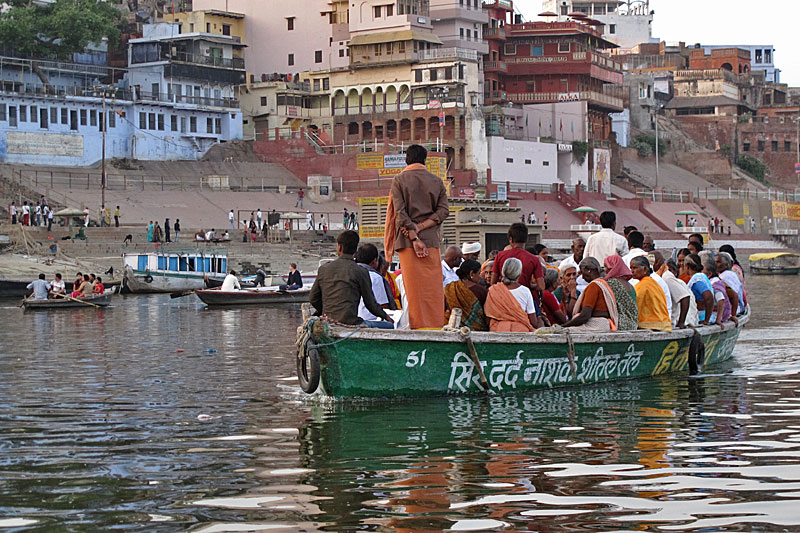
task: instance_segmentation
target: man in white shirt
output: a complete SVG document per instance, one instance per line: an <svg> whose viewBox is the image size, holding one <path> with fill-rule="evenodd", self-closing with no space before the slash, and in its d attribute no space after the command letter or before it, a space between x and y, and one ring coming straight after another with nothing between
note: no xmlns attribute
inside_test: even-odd
<svg viewBox="0 0 800 533"><path fill-rule="evenodd" d="M229 274L225 278L222 285L220 290L224 292L228 292L241 289L239 281L234 270L231 270Z"/></svg>
<svg viewBox="0 0 800 533"><path fill-rule="evenodd" d="M51 293L54 297L58 294L65 295L65 283L60 273L56 273L54 279L51 283Z"/></svg>
<svg viewBox="0 0 800 533"><path fill-rule="evenodd" d="M235 229L234 219L235 217L233 209L231 209L228 215L229 223L229 225L231 229Z"/></svg>
<svg viewBox="0 0 800 533"><path fill-rule="evenodd" d="M571 266L575 268L576 272L580 273L579 262L583 259L586 242L583 238L579 237L572 241L571 249L573 253L559 263L559 270L561 273L566 266ZM580 274L577 279L577 287L581 292L588 284Z"/></svg>
<svg viewBox="0 0 800 533"><path fill-rule="evenodd" d="M670 259L667 263L667 270L663 273L662 278L668 286L670 290L672 311L671 317L673 328L681 329L687 327L694 327L698 326L699 318L696 301L686 283L676 277L678 270L677 264ZM655 263L660 269L663 262L663 258L659 253L656 257Z"/></svg>
<svg viewBox="0 0 800 533"><path fill-rule="evenodd" d="M396 306L391 305L389 301L394 302L394 298L387 292L387 287L383 279L376 269L379 261L379 254L375 245L367 243L360 246L355 255L355 261L361 267L367 270L370 279L372 292L376 302L379 305L384 309L391 309ZM359 302L358 315L365 322L368 327L375 327L383 329L394 329L393 323L383 321L368 310L362 297Z"/></svg>
<svg viewBox="0 0 800 533"><path fill-rule="evenodd" d="M256 216L257 227L260 232L262 228L262 213L260 209L260 207L257 211Z"/></svg>
<svg viewBox="0 0 800 533"><path fill-rule="evenodd" d="M205 240L209 242L213 241L217 238L216 237L215 229L212 228L212 229L205 233Z"/></svg>
<svg viewBox="0 0 800 533"><path fill-rule="evenodd" d="M633 231L628 234L627 241L629 248L629 252L622 257L626 266L630 267L630 261L635 257L646 256L647 252L643 249L644 239L644 235L638 231Z"/></svg>
<svg viewBox="0 0 800 533"><path fill-rule="evenodd" d="M628 252L628 244L623 236L615 233L616 221L616 214L612 211L605 211L600 216L601 225L603 229L589 237L586 243L584 253L584 257L593 257L602 265L606 257L616 254L622 256Z"/></svg>
<svg viewBox="0 0 800 533"><path fill-rule="evenodd" d="M455 271L461 264L463 256L461 249L456 246L450 246L445 252L444 257L441 262L442 266L443 284L446 288L447 284L460 280L455 272Z"/></svg>
<svg viewBox="0 0 800 533"><path fill-rule="evenodd" d="M16 203L12 201L10 206L11 224L17 224L17 208L15 204Z"/></svg>
<svg viewBox="0 0 800 533"><path fill-rule="evenodd" d="M463 260L471 259L478 260L478 257L482 248L481 244L478 242L468 242L462 244Z"/></svg>

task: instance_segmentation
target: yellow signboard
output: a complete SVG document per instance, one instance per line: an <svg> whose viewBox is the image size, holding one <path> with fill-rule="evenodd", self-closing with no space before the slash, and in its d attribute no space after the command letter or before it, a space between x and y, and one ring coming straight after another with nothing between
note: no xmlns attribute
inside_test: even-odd
<svg viewBox="0 0 800 533"><path fill-rule="evenodd" d="M444 181L446 178L446 173L447 169L446 164L446 157L438 156L431 156L427 158L426 165L427 169L432 173Z"/></svg>
<svg viewBox="0 0 800 533"><path fill-rule="evenodd" d="M382 169L378 169L378 173L379 177L392 177L397 175L401 173L403 169L399 168L384 168Z"/></svg>
<svg viewBox="0 0 800 533"><path fill-rule="evenodd" d="M389 196L384 196L382 197L359 197L357 200L360 205L388 205Z"/></svg>
<svg viewBox="0 0 800 533"><path fill-rule="evenodd" d="M773 218L784 219L788 219L787 208L787 203L784 201L772 201L772 214Z"/></svg>
<svg viewBox="0 0 800 533"><path fill-rule="evenodd" d="M735 221L736 225L744 226L744 219L742 218L737 218Z"/></svg>
<svg viewBox="0 0 800 533"><path fill-rule="evenodd" d="M359 225L359 235L361 239L382 239L384 236L384 225Z"/></svg>
<svg viewBox="0 0 800 533"><path fill-rule="evenodd" d="M749 204L745 203L743 205L743 216L748 217L750 216L750 211Z"/></svg>
<svg viewBox="0 0 800 533"><path fill-rule="evenodd" d="M787 203L787 215L790 220L795 221L800 220L800 204L792 203Z"/></svg>
<svg viewBox="0 0 800 533"><path fill-rule="evenodd" d="M357 156L357 169L380 169L384 168L384 157L382 153L359 153Z"/></svg>

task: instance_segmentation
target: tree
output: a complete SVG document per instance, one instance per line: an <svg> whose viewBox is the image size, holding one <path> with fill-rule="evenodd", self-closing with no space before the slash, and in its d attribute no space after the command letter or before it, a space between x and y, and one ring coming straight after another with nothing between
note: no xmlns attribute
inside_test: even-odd
<svg viewBox="0 0 800 533"><path fill-rule="evenodd" d="M52 3L36 2L29 0L5 0L6 9L0 12L0 46L15 50L17 54L35 59L71 59L74 53L83 52L89 43L99 43L106 37L111 47L119 37L118 24L122 14L112 3L99 0L56 0ZM35 63L32 68L48 87L49 83Z"/></svg>

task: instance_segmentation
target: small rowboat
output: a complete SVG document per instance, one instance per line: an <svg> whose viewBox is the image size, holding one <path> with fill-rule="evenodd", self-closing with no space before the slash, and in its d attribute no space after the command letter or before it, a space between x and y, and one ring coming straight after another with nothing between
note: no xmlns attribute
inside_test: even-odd
<svg viewBox="0 0 800 533"><path fill-rule="evenodd" d="M276 287L260 287L229 291L223 291L219 288L196 290L195 294L206 304L210 306L262 305L292 303L303 303L308 301L310 287L289 291L281 291Z"/></svg>
<svg viewBox="0 0 800 533"><path fill-rule="evenodd" d="M759 253L750 255L749 259L750 263L750 271L754 274L783 275L795 275L800 273L800 255L786 252L779 252L775 253Z"/></svg>
<svg viewBox="0 0 800 533"><path fill-rule="evenodd" d="M77 308L84 308L107 307L111 303L113 292L107 290L104 294L83 298L53 298L45 300L25 299L23 303L24 308L33 310L48 309Z"/></svg>
<svg viewBox="0 0 800 533"><path fill-rule="evenodd" d="M478 394L490 390L494 393L516 393L563 386L577 386L670 373L697 372L701 365L715 364L730 359L741 329L749 320L749 307L736 327L732 322L670 332L638 331L599 334L575 333L532 334L455 331L391 330L344 327L329 324L321 319L310 318L298 332L298 345L303 348L297 359L297 370L300 387L306 392L339 399L417 397Z"/></svg>

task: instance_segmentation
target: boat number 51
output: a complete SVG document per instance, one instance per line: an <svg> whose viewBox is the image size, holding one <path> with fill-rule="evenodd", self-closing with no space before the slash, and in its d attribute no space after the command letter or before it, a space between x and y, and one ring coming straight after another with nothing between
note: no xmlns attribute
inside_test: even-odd
<svg viewBox="0 0 800 533"><path fill-rule="evenodd" d="M406 364L405 366L410 368L417 366L422 366L425 361L426 349L421 352L415 351L410 352L407 358Z"/></svg>

